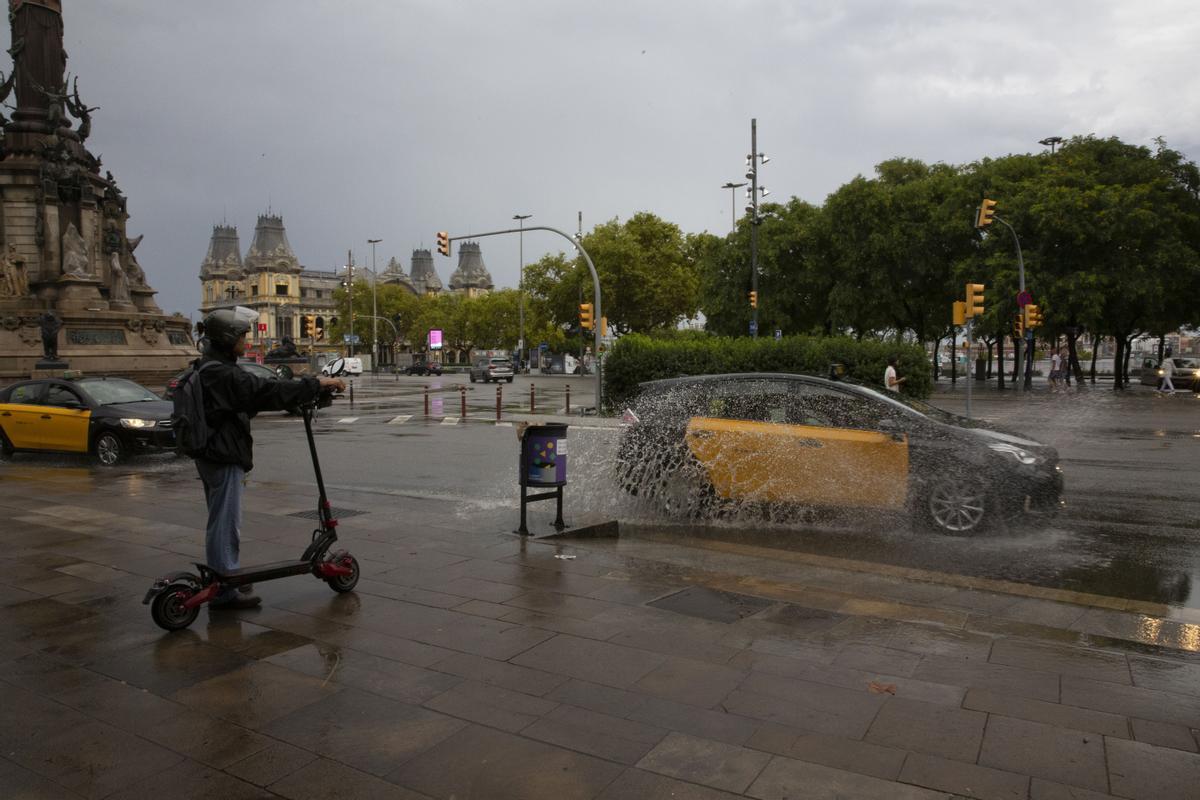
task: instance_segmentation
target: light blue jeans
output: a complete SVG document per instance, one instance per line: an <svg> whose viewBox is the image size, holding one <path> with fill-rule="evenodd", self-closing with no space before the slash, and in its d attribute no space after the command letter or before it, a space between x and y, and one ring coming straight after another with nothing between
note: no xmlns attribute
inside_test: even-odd
<svg viewBox="0 0 1200 800"><path fill-rule="evenodd" d="M206 563L215 570L224 573L239 568L240 532L245 475L244 470L239 465L223 464L197 459L195 463L204 487L208 513L206 532ZM236 595L236 590L231 588L225 590L213 600L220 601L231 599Z"/></svg>

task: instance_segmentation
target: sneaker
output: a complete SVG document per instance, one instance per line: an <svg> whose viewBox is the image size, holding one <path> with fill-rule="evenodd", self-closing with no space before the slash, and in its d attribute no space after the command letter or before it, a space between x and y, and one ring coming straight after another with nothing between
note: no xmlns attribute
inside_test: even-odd
<svg viewBox="0 0 1200 800"><path fill-rule="evenodd" d="M225 599L211 602L209 608L223 610L234 610L256 608L261 604L261 598L251 592L250 593L239 591L232 597Z"/></svg>

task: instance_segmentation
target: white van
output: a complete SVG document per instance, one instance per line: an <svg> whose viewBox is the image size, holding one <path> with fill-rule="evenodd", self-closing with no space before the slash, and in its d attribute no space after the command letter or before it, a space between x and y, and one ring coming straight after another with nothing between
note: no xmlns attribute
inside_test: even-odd
<svg viewBox="0 0 1200 800"><path fill-rule="evenodd" d="M344 373L352 375L361 375L363 372L363 364L361 358L354 357L350 357L342 360L344 364ZM335 363L331 361L323 367L321 371L324 376L330 376L330 364Z"/></svg>

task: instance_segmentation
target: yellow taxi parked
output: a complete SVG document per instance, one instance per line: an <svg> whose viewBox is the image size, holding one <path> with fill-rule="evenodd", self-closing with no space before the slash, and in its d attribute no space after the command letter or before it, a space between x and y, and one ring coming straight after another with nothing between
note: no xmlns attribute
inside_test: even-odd
<svg viewBox="0 0 1200 800"><path fill-rule="evenodd" d="M113 466L132 453L174 448L174 437L170 421L173 406L137 383L121 378L86 377L71 379L42 379L20 382L0 390L0 458L9 459L16 452L50 452L91 454L104 466Z"/></svg>

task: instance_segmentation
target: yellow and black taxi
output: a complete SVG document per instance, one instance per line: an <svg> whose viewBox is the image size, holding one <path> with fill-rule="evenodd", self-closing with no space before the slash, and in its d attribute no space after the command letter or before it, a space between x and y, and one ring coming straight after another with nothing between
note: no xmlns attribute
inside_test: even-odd
<svg viewBox="0 0 1200 800"><path fill-rule="evenodd" d="M911 513L945 532L960 533L981 530L994 519L1024 513L1057 511L1064 482L1054 448L976 420L970 420L895 393L846 382L793 374L734 374L680 378L645 383L623 418L627 424L616 457L618 480L625 491L649 498L669 514L688 517L713 516L738 503L800 508L867 509L877 513Z"/></svg>
<svg viewBox="0 0 1200 800"><path fill-rule="evenodd" d="M0 456L9 457L15 452L91 453L102 465L113 466L130 454L174 447L174 438L170 420L173 406L137 383L123 378L101 377L80 377L65 379L41 379L19 382L0 390Z"/></svg>

